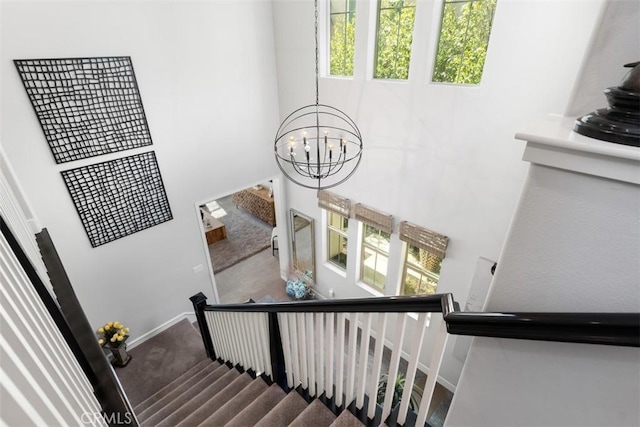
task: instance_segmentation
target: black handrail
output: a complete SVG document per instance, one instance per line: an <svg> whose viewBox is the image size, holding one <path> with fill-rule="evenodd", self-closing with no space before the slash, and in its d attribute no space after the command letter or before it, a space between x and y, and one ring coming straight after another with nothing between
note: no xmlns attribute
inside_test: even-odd
<svg viewBox="0 0 640 427"><path fill-rule="evenodd" d="M640 347L640 313L569 313L547 312L528 313L524 312L516 313L493 313L453 312L443 317L447 324L447 330L450 334L547 341L566 342L623 346Z"/></svg>
<svg viewBox="0 0 640 427"><path fill-rule="evenodd" d="M289 313L294 312L342 312L346 313L351 312L369 313L378 312L429 312L440 313L443 309L443 298L450 300L445 305L455 304L451 294L438 294L426 296L400 296L369 298L359 298L328 300L313 300L294 302L261 303L208 305L204 306L204 311L211 311L232 312L236 311L247 312Z"/></svg>
<svg viewBox="0 0 640 427"><path fill-rule="evenodd" d="M552 312L520 313L462 312L451 294L436 294L425 296L402 296L290 302L242 304L201 305L201 311L287 313L298 312L423 312L442 313L449 334L520 339L640 347L640 313L564 313Z"/></svg>

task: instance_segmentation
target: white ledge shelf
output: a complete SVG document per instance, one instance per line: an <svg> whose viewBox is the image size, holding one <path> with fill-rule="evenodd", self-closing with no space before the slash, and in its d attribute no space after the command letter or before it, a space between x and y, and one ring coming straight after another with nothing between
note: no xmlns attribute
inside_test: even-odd
<svg viewBox="0 0 640 427"><path fill-rule="evenodd" d="M522 159L533 163L606 178L632 183L640 185L640 148L607 142L584 136L572 131L575 118L557 116L549 116L515 135L516 139L527 141L526 148Z"/></svg>

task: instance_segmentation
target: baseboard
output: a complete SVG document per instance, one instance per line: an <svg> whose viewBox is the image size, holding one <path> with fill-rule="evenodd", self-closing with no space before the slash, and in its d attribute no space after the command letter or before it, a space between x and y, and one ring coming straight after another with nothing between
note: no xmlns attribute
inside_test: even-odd
<svg viewBox="0 0 640 427"><path fill-rule="evenodd" d="M325 296L317 291L314 287L313 290L313 291L316 296L316 299L322 300L326 300L327 299L326 296Z"/></svg>
<svg viewBox="0 0 640 427"><path fill-rule="evenodd" d="M134 339L127 342L127 348L132 349L164 331L172 326L185 319L192 323L196 321L196 317L194 313L190 312L185 312L167 321L159 326L144 334Z"/></svg>

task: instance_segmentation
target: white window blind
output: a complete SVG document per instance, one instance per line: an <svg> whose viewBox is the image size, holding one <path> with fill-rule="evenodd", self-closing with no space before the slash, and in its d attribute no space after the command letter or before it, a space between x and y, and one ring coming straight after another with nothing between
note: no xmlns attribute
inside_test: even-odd
<svg viewBox="0 0 640 427"><path fill-rule="evenodd" d="M355 207L355 219L377 228L382 231L389 233L392 233L393 223L393 216L363 205L359 203Z"/></svg>
<svg viewBox="0 0 640 427"><path fill-rule="evenodd" d="M444 260L448 242L448 237L406 221L402 221L400 225L400 239L426 251Z"/></svg>
<svg viewBox="0 0 640 427"><path fill-rule="evenodd" d="M318 190L318 206L326 210L334 212L347 218L349 218L351 213L351 203L350 199L346 198L324 190Z"/></svg>

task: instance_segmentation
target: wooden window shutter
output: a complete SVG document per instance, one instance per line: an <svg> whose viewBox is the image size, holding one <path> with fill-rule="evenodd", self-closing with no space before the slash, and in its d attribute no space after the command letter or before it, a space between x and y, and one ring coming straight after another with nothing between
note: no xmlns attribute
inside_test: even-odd
<svg viewBox="0 0 640 427"><path fill-rule="evenodd" d="M448 237L437 233L406 221L402 221L400 225L400 239L432 254L442 259L445 258L446 251L448 244Z"/></svg>
<svg viewBox="0 0 640 427"><path fill-rule="evenodd" d="M393 225L393 216L365 206L358 203L355 207L355 219L367 224L375 227L387 233L392 233Z"/></svg>

